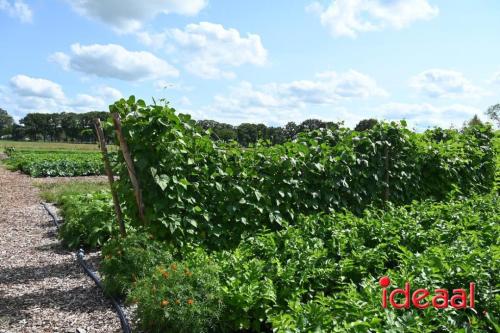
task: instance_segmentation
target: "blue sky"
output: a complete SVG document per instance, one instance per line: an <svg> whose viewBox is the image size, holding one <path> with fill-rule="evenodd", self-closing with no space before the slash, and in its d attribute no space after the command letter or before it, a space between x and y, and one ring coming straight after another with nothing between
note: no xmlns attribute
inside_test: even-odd
<svg viewBox="0 0 500 333"><path fill-rule="evenodd" d="M390 120L407 119L411 126L421 129L430 126L459 126L476 113L483 118L487 107L500 101L500 2L493 0L476 1L464 0L340 0L274 1L163 0L139 1L125 0L0 0L0 106L19 119L29 112L46 112L104 110L116 99L133 94L148 101L152 98L167 98L178 111L190 113L197 119L213 119L234 124L245 122L262 122L272 126L312 118L347 122L351 127L361 119L371 117Z"/></svg>

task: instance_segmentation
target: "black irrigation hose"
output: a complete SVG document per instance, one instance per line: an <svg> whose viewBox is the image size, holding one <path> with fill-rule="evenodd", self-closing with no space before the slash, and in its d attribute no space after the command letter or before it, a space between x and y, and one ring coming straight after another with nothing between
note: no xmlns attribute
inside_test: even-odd
<svg viewBox="0 0 500 333"><path fill-rule="evenodd" d="M81 248L77 253L77 259L79 264L83 268L87 275L91 277L98 287L104 292L104 288L101 282L97 276L89 269L84 260L84 252ZM126 316L122 308L113 296L108 296L111 301L118 314L123 332L126 333L131 333L130 327L126 318Z"/></svg>
<svg viewBox="0 0 500 333"><path fill-rule="evenodd" d="M60 226L58 220L54 214L52 213L44 202L41 202L41 204L47 212L52 218L54 224L57 230L59 230Z"/></svg>
<svg viewBox="0 0 500 333"><path fill-rule="evenodd" d="M78 264L82 267L85 272L95 283L103 292L106 296L106 293L102 284L98 277L89 268L86 263L84 259L84 251L81 247L76 254ZM125 314L122 308L116 299L112 296L108 296L119 317L122 329L124 333L131 333L131 329L128 322ZM57 230L59 230L60 225L56 217L50 210L44 202L41 202L42 205L50 216L51 216L54 224Z"/></svg>

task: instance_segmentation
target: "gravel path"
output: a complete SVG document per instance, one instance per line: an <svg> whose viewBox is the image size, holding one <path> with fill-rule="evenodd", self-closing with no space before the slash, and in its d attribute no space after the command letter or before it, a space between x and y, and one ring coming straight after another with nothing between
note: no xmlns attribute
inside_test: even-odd
<svg viewBox="0 0 500 333"><path fill-rule="evenodd" d="M19 173L9 172L0 165L0 333L15 332L51 332L56 333L79 332L120 332L120 323L110 303L104 299L101 292L76 264L74 254L61 248L55 234L55 230L48 215L40 204L39 192L32 184L32 179ZM95 254L89 258L89 262L98 262Z"/></svg>

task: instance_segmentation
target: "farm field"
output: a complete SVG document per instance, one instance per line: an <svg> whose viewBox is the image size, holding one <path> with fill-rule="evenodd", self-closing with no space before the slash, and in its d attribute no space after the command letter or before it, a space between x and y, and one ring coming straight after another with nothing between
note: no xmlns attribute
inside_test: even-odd
<svg viewBox="0 0 500 333"><path fill-rule="evenodd" d="M0 151L4 151L7 147L12 147L18 150L48 151L99 151L99 148L94 144L71 143L51 142L35 141L37 142L29 141L20 141L0 140Z"/></svg>
<svg viewBox="0 0 500 333"><path fill-rule="evenodd" d="M342 127L301 133L294 141L272 146L260 144L244 150L236 145L215 142L185 115L179 115L168 106L150 106L132 98L117 102L112 108L122 116L123 133L135 162L135 173L140 181L143 205L141 213L121 150L112 160L118 197L127 234L120 233L110 190L105 177L40 178L33 181L44 200L56 204L65 221L57 235L64 248L73 251L81 247L102 258L98 267L107 293L125 301L134 329L151 332L401 332L494 332L498 329L500 304L498 296L499 273L500 206L498 194L499 136L487 125L473 126L460 130L433 129L420 134L408 130L404 123L381 123L363 133ZM433 308L400 310L382 308L379 278L387 275L392 282L390 290L409 282L413 288L443 288L449 291L476 283L475 308L438 310Z"/></svg>
<svg viewBox="0 0 500 333"><path fill-rule="evenodd" d="M378 0L225 1L217 0L76 0L58 1L0 0L0 127L0 333L500 333L500 42L500 1Z"/></svg>
<svg viewBox="0 0 500 333"><path fill-rule="evenodd" d="M17 170L34 177L80 176L90 176L103 174L104 168L101 153L90 151L66 151L58 150L54 151L38 150L17 150L9 146L5 151L8 156L5 162L8 167L13 170Z"/></svg>

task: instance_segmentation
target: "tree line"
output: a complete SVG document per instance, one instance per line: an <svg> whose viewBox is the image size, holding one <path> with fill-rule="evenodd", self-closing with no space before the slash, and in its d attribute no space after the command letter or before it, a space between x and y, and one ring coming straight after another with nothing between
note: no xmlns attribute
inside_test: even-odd
<svg viewBox="0 0 500 333"><path fill-rule="evenodd" d="M0 137L16 140L48 141L67 142L95 142L94 119L98 118L105 121L109 116L108 112L95 111L83 113L71 113L67 112L57 113L29 113L16 124L11 116L4 110L0 108Z"/></svg>
<svg viewBox="0 0 500 333"><path fill-rule="evenodd" d="M16 124L8 112L0 108L0 138L18 140L73 142L95 142L95 136L93 123L95 118L105 120L109 117L109 112L96 111L81 113L71 113L67 112L57 113L29 113ZM240 145L247 147L262 139L274 145L294 139L299 133L324 128L339 127L342 123L327 122L317 119L309 119L300 123L290 122L281 127L267 126L263 124L243 123L237 126L210 120L201 120L196 123L206 130L210 129L212 138L226 142L237 141ZM488 108L486 113L493 122L500 126L500 103ZM355 130L362 131L372 128L377 123L377 119L363 119L356 125ZM468 123L469 125L481 121L475 116ZM112 133L106 133L107 138L111 139Z"/></svg>
<svg viewBox="0 0 500 333"><path fill-rule="evenodd" d="M309 119L297 124L291 121L282 127L269 127L263 124L243 123L237 126L232 125L211 120L201 120L197 122L199 126L206 130L210 129L212 139L227 142L232 141L236 141L241 145L245 147L255 143L260 140L267 141L274 145L289 141L295 138L298 133L324 128L338 127L341 123L327 122L317 119Z"/></svg>
<svg viewBox="0 0 500 333"><path fill-rule="evenodd" d="M94 123L95 117L105 121L109 116L108 112L95 111L84 113L29 113L16 124L11 116L4 110L0 108L0 137L16 140L71 142L95 142ZM214 140L231 141L236 141L241 145L246 147L260 140L265 140L273 144L278 144L295 138L298 133L311 130L330 127L339 125L332 122L326 122L316 119L310 119L298 124L291 122L282 127L269 127L263 124L243 123L237 126L210 120L201 120L196 123L205 130L211 129L211 135Z"/></svg>

